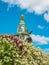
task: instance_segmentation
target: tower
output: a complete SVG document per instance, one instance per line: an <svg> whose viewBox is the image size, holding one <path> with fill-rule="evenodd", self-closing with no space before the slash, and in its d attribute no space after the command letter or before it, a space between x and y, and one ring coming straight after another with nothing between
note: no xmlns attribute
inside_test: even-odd
<svg viewBox="0 0 49 65"><path fill-rule="evenodd" d="M24 15L21 15L20 18L21 19L17 29L17 34L16 34L18 38L27 42L30 42L31 44L32 40L30 36L30 33L29 33L24 21Z"/></svg>

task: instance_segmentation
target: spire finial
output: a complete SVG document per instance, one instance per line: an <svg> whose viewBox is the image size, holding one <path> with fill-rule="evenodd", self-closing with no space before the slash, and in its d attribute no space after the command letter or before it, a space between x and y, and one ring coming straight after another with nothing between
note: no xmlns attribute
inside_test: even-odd
<svg viewBox="0 0 49 65"><path fill-rule="evenodd" d="M24 15L23 14L20 16L21 20L24 20Z"/></svg>

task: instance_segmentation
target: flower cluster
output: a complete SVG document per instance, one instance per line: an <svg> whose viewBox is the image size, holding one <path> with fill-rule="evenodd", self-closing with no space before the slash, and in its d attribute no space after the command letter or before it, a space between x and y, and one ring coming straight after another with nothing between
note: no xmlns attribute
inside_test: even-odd
<svg viewBox="0 0 49 65"><path fill-rule="evenodd" d="M7 35L0 35L0 42L4 42L2 43L7 42L8 44L9 40L11 42L15 42L17 46L22 46L22 42L18 40L17 36L11 35L5 34Z"/></svg>
<svg viewBox="0 0 49 65"><path fill-rule="evenodd" d="M28 43L22 40L23 41L18 40L17 36L11 35L6 35L8 34L4 35L0 35L0 65L45 65L46 62L46 58L44 54L41 50L36 48L33 46L31 45L33 44L28 44Z"/></svg>

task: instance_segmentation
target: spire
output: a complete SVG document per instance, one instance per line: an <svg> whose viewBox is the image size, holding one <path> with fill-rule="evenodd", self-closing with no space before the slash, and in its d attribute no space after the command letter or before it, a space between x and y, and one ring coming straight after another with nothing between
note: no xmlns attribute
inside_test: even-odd
<svg viewBox="0 0 49 65"><path fill-rule="evenodd" d="M28 33L28 31L25 24L24 19L24 15L21 15L20 18L21 19L17 29L17 34L21 34L19 33L24 34Z"/></svg>
<svg viewBox="0 0 49 65"><path fill-rule="evenodd" d="M24 15L21 15L20 17L21 21L20 21L19 25L25 25L24 19Z"/></svg>
<svg viewBox="0 0 49 65"><path fill-rule="evenodd" d="M20 22L17 29L17 34L16 35L18 38L19 39L26 41L31 43L32 41L32 40L28 31L24 21L24 15L21 15L20 18Z"/></svg>

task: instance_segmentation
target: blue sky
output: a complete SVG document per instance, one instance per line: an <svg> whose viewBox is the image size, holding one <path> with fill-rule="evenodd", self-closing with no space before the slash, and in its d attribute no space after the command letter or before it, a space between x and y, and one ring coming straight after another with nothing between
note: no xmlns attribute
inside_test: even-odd
<svg viewBox="0 0 49 65"><path fill-rule="evenodd" d="M37 8L34 9L34 7L29 5L32 1L33 0L29 0L29 1L30 2L21 0L22 1L21 4L19 2L20 0L16 1L18 0L8 0L10 1L6 0L0 0L0 34L7 34L5 33L12 34L16 34L16 32L18 25L20 21L20 16L22 13L25 17L25 19L24 19L29 32L32 31L32 38L34 43L33 44L34 46L39 47L42 49L43 49L43 51L47 52L45 51L49 52L49 10L44 9L44 11L42 7L41 8L41 9L37 7ZM34 1L32 4L33 6ZM27 7L31 6L30 7L30 8ZM47 8L46 5L45 7ZM39 4L38 5L39 7Z"/></svg>

